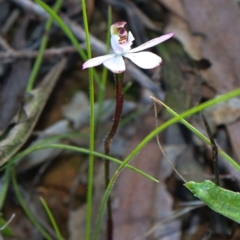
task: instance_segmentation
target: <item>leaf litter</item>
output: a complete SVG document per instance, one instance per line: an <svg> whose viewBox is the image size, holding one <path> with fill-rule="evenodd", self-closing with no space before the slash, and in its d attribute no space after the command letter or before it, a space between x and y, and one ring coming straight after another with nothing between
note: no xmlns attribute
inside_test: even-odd
<svg viewBox="0 0 240 240"><path fill-rule="evenodd" d="M133 85L127 94L130 102L126 102L126 116L139 109L145 109L142 113L137 114L119 129L115 145L115 155L123 159L155 126L151 100L146 102L146 94L153 94L163 100L179 113L211 97L239 87L239 46L238 41L239 31L239 4L235 1L191 1L185 0L176 2L163 0L153 1L149 4L144 1L100 1L96 4L88 0L92 50L94 56L105 54L105 45L95 25L106 26L106 13L105 8L109 3L112 7L114 20L124 20L130 22L129 28L138 38L140 44L156 36L172 31L176 32L174 40L153 51L164 55L161 69L141 70L128 62L126 81L132 81ZM112 192L115 228L114 239L132 239L142 237L142 239L200 239L207 236L208 228L212 230L211 239L224 239L226 234L230 232L233 240L239 238L239 229L233 230L234 224L223 219L205 208L192 212L187 208L179 207L194 199L182 188L182 183L165 163L155 141L151 141L134 159L132 163L161 180L159 186L128 170L123 171ZM19 183L31 200L32 209L36 212L40 209L37 197L41 194L45 194L48 203L56 217L62 215L59 223L62 228L66 239L84 239L85 217L86 156L69 152L54 154L47 152L43 157L39 152L35 156L45 160L26 168L23 175L19 169ZM29 42L32 30L42 24L40 18L47 19L46 13L33 2L27 0L13 1L0 1L0 22L1 29L0 46L1 118L7 118L1 124L1 131L5 130L10 122L14 124L19 118L12 119L22 106L21 99L25 98L24 91L30 68L39 45L39 41ZM29 133L25 135L24 140L12 154L49 135L48 130L63 121L63 126L53 134L66 133L73 130L83 134L88 133L88 105L87 98L83 99L85 111L77 104L70 103L79 89L88 95L87 76L79 69L83 62L58 28L55 26L50 36L58 35L58 42L52 36L37 80L40 82L50 69L66 55L67 62L64 66L64 73L59 76L55 76L58 81L35 129L29 128ZM181 125L177 124L161 134L160 139L167 154L177 169L193 180L200 178L212 178L210 150ZM205 113L210 121L219 144L223 144L225 150L240 158L239 147L239 98L221 104ZM65 0L61 11L65 13L63 18L78 39L80 44L84 45L84 32L80 15L81 7L73 8L78 1ZM35 230L22 214L17 214L11 225L16 239L32 239ZM220 164L223 185L239 192L240 180L236 172L226 164ZM97 212L104 189L103 184L102 161L98 160L96 166L96 176L94 184L94 213ZM113 108L109 109L100 122L96 148L101 152L103 139L110 125ZM20 213L13 194L9 191L8 198L3 209L7 219L12 213L12 209ZM59 141L87 148L88 138L82 140L70 137ZM17 39L28 43L19 48L11 42L18 30L24 32ZM24 30L16 22L24 16L32 20ZM171 117L160 109L159 115L160 123ZM104 104L111 104L113 95L108 91ZM113 77L109 76L107 88L112 91ZM201 120L197 117L188 120L199 124ZM23 232L24 224L19 224L23 220L29 232ZM104 225L99 239L104 239ZM42 221L48 225L46 217L42 216ZM72 165L75 160L77 164L76 170ZM43 33L39 30L38 36L39 40ZM29 154L29 159L34 160L34 156ZM210 217L215 224L209 224ZM61 180L63 179L68 179L67 184ZM71 191L74 184L78 187ZM79 201L79 187L81 196Z"/></svg>

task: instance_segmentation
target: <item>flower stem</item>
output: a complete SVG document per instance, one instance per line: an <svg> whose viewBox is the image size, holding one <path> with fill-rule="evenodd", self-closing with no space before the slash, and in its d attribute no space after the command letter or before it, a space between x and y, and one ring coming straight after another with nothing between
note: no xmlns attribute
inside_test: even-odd
<svg viewBox="0 0 240 240"><path fill-rule="evenodd" d="M117 130L121 117L123 104L124 100L123 87L123 81L124 73L119 73L121 74L115 74L116 90L116 105L115 110L112 127L107 136L105 140L104 145L105 155L109 155L110 151L110 145ZM112 214L111 203L111 199L110 196L107 202L107 240L112 240L113 238L113 225ZM110 168L109 161L105 161L105 181L106 189L107 189L110 179Z"/></svg>
<svg viewBox="0 0 240 240"><path fill-rule="evenodd" d="M89 157L88 172L88 180L87 201L87 206L86 227L86 240L90 240L91 238L91 232L92 214L93 182L94 160L94 155L90 153ZM93 73L93 69L89 68L89 90L90 112L90 116L89 123L90 127L89 138L89 149L91 152L94 151L95 143L95 130L94 109L94 84ZM91 49L89 32L88 27L87 9L86 2L85 0L81 0L82 5L83 19L84 26L85 32L86 42L88 59L91 59Z"/></svg>

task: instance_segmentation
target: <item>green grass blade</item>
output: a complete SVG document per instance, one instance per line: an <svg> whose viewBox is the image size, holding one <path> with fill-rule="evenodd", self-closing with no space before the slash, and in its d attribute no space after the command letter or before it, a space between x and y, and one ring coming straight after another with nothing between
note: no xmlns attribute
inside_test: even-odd
<svg viewBox="0 0 240 240"><path fill-rule="evenodd" d="M91 154L102 159L105 159L112 162L120 165L123 162L115 158L93 151L92 152L90 150L73 146L68 145L64 144L47 144L49 145L41 144L37 144L21 152L14 157L16 162L17 158L18 159L22 158L32 152L39 150L51 148L62 149L75 151L81 153L88 154L89 156L90 152ZM133 171L134 171L149 179L150 180L158 183L159 181L155 178L140 170L130 165L126 165L126 167Z"/></svg>
<svg viewBox="0 0 240 240"><path fill-rule="evenodd" d="M188 128L196 135L202 140L206 143L211 146L211 143L209 139L198 130L195 128L185 120L182 118L178 121L180 122L186 126ZM240 165L236 164L238 163L228 155L219 147L218 146L219 152L219 154L223 157L235 168L239 171L240 171ZM166 108L168 112L174 116L179 117L179 115L169 107L163 103L161 102L162 105Z"/></svg>
<svg viewBox="0 0 240 240"><path fill-rule="evenodd" d="M48 40L48 35L46 34L44 34L42 38L38 55L36 59L32 70L29 78L27 88L27 92L31 91L33 89L34 83L35 80L40 67L42 62L44 52L47 46ZM58 12L62 5L63 0L57 0L53 8L53 10L56 14ZM52 26L53 19L51 18L49 18L45 26L45 31L46 33L49 32Z"/></svg>
<svg viewBox="0 0 240 240"><path fill-rule="evenodd" d="M58 240L62 240L63 239L60 232L56 222L51 212L44 199L40 197L40 200L48 216L51 223L56 234Z"/></svg>
<svg viewBox="0 0 240 240"><path fill-rule="evenodd" d="M86 223L86 240L90 240L91 236L91 232L92 210L92 204L93 184L94 162L94 156L91 152L94 151L95 145L95 130L94 109L94 86L93 73L93 69L91 68L88 70L89 74L89 91L90 113L90 119L89 126L90 124L89 143L89 148L90 152L89 157L88 172L88 179L87 198L87 202ZM81 0L82 5L83 19L86 38L86 42L87 48L88 59L91 59L92 55L91 54L91 50L89 33L88 26L87 12L85 0Z"/></svg>

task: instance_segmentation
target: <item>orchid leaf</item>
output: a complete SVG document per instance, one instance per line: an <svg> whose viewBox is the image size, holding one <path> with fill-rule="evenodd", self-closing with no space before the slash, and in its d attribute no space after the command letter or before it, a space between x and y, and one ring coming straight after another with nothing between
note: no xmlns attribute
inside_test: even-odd
<svg viewBox="0 0 240 240"><path fill-rule="evenodd" d="M218 186L212 182L208 180L203 181L205 182L197 183L192 181L185 184L184 184L194 195L195 196L200 199L210 208L216 212L220 213L226 217L231 219L239 223L240 223L240 193L235 192L224 189Z"/></svg>

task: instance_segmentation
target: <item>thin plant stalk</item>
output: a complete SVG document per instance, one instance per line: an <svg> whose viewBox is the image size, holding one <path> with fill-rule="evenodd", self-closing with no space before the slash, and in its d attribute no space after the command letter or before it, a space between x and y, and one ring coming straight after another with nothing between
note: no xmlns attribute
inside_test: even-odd
<svg viewBox="0 0 240 240"><path fill-rule="evenodd" d="M62 240L63 239L61 235L60 231L54 218L51 211L48 206L44 199L41 197L40 196L40 200L48 216L50 221L52 224L54 230L56 234L58 240Z"/></svg>
<svg viewBox="0 0 240 240"><path fill-rule="evenodd" d="M90 240L91 236L91 230L92 208L92 202L93 182L94 160L94 155L90 153L89 155L88 174L88 184L87 197L87 201L86 232L86 240ZM89 85L90 115L90 121L89 123L90 127L89 148L90 151L94 151L94 140L95 135L94 110L94 86L93 71L91 67L89 70ZM82 5L83 19L85 32L86 40L87 51L88 59L91 59L91 50L89 33L88 26L87 12L85 0L81 0Z"/></svg>
<svg viewBox="0 0 240 240"><path fill-rule="evenodd" d="M49 18L45 26L45 32L42 38L40 46L38 55L36 59L28 81L27 90L28 92L32 90L34 85L34 82L35 80L41 64L42 62L44 52L47 46L48 40L48 33L50 30L52 26L53 22L53 18ZM53 8L53 10L56 14L58 12L62 5L63 0L57 0Z"/></svg>
<svg viewBox="0 0 240 240"><path fill-rule="evenodd" d="M121 117L124 99L123 88L123 81L124 73L119 73L121 74L115 74L116 94L116 105L115 110L112 127L107 136L104 143L104 149L105 155L109 155L110 153L110 145L113 139L118 127ZM113 225L112 214L111 203L111 199L109 196L107 203L107 238L108 240L112 240L113 238ZM110 166L109 161L105 161L105 181L106 189L107 189L110 179Z"/></svg>

